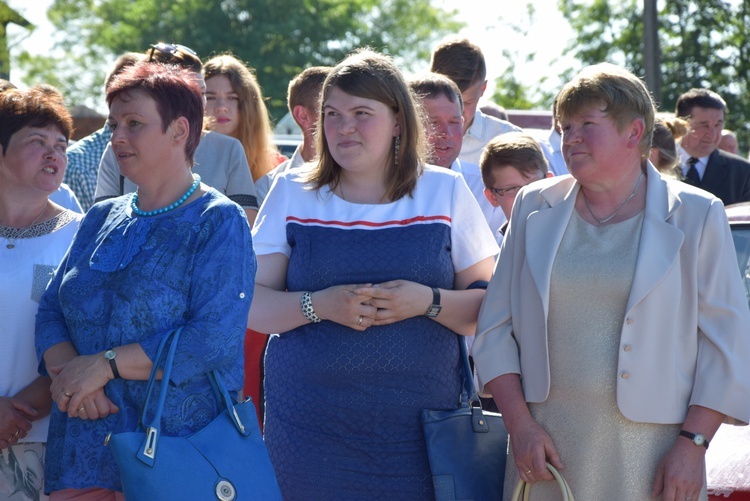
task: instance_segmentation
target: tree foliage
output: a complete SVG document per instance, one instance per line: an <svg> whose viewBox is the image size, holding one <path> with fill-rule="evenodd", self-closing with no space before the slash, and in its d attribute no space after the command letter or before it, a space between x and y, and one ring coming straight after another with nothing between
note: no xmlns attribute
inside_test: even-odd
<svg viewBox="0 0 750 501"><path fill-rule="evenodd" d="M536 52L528 49L528 44L515 44L505 48L501 51L502 59L506 67L502 74L495 81L495 90L490 99L494 102L507 109L550 109L554 96L554 92L542 90L542 86L551 77L542 77L537 83L530 85L524 84L516 73L523 71L525 65L534 61L536 57ZM526 18L511 22L505 21L502 17L498 20L503 29L512 31L523 40L528 40L531 27L536 22L536 9L533 3L529 2L526 6Z"/></svg>
<svg viewBox="0 0 750 501"><path fill-rule="evenodd" d="M221 52L231 52L254 68L274 117L279 119L286 109L286 90L289 80L304 68L313 65L333 65L353 48L366 45L390 54L406 64L428 58L431 45L437 38L459 30L461 26L455 19L455 13L432 7L429 0L192 0L56 0L47 14L53 24L65 34L61 45L67 54L82 54L79 72L88 73L101 70L102 63L128 51L143 51L157 41L175 42L191 47L204 59Z"/></svg>
<svg viewBox="0 0 750 501"><path fill-rule="evenodd" d="M677 96L693 87L710 88L721 95L728 103L727 125L738 132L742 144L746 147L750 144L750 37L746 27L750 24L750 3L746 0L670 0L660 3L658 36L661 49L662 93L663 103L659 103L661 111L674 111ZM626 66L642 77L644 72L642 2L634 0L558 0L561 10L579 36L569 48L585 65L606 61Z"/></svg>

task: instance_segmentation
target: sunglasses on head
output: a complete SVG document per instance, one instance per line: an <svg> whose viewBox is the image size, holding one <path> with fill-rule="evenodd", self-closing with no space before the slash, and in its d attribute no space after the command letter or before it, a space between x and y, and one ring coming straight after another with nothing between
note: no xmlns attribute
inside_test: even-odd
<svg viewBox="0 0 750 501"><path fill-rule="evenodd" d="M161 42L159 43L150 45L150 47L148 62L154 62L154 52L158 51L171 57L176 57L179 53L191 55L197 57L197 53L188 47L178 44L170 44Z"/></svg>

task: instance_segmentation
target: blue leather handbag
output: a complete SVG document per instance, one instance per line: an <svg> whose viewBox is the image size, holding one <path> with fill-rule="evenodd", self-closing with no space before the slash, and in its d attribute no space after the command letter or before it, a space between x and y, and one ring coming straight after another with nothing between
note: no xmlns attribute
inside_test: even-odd
<svg viewBox="0 0 750 501"><path fill-rule="evenodd" d="M148 383L146 397L141 415L139 430L111 435L108 442L119 467L125 498L136 501L165 500L204 501L214 499L222 501L249 500L281 500L281 495L274 471L258 425L255 408L250 399L238 404L233 401L216 370L206 373L220 407L224 409L207 427L187 437L161 436L161 419L177 344L182 327L166 335L160 345ZM144 426L160 363L166 353L156 410L149 426Z"/></svg>
<svg viewBox="0 0 750 501"><path fill-rule="evenodd" d="M483 411L479 398L475 390L465 340L457 335L459 341L463 383L459 408L450 410L422 410L421 419L433 482L436 501L472 500L477 501L498 501L502 499L508 441L508 433L500 414Z"/></svg>

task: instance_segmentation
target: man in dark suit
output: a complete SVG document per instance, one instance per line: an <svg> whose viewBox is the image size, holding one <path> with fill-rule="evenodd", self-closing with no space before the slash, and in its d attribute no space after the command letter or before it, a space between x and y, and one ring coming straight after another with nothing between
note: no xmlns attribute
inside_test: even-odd
<svg viewBox="0 0 750 501"><path fill-rule="evenodd" d="M681 139L678 151L682 165L683 180L715 195L727 205L750 200L750 162L738 156L722 151L718 147L724 125L726 110L726 103L718 94L706 89L692 89L678 97L676 108L676 115L687 120L690 125L690 131Z"/></svg>

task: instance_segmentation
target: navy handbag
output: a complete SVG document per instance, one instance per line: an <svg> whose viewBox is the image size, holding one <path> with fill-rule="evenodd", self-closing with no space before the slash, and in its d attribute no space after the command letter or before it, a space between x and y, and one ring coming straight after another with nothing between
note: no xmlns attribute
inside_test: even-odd
<svg viewBox="0 0 750 501"><path fill-rule="evenodd" d="M421 420L432 474L436 501L472 500L477 501L498 501L502 500L508 441L508 433L500 414L483 411L475 390L465 340L457 335L460 347L463 387L460 396L460 408L451 410L422 410Z"/></svg>
<svg viewBox="0 0 750 501"><path fill-rule="evenodd" d="M162 500L203 501L214 499L222 501L247 500L281 500L281 495L274 471L258 425L255 408L251 400L237 404L232 400L219 375L214 371L206 373L222 412L204 429L185 437L161 436L161 419L177 344L182 327L166 335L160 345L148 383L147 392L141 416L139 430L111 435L108 442L119 468L124 492L126 499L138 501ZM155 385L158 368L167 351L156 410L149 426L143 426Z"/></svg>

